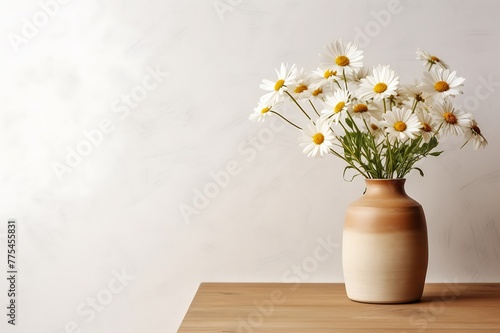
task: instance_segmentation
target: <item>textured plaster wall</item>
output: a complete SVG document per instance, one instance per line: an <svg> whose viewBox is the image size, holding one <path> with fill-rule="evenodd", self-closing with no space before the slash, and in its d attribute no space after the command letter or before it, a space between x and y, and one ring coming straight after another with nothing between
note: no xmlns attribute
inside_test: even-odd
<svg viewBox="0 0 500 333"><path fill-rule="evenodd" d="M463 95L456 99L473 111L490 143L486 150L461 149L459 140L444 140L444 155L421 163L427 176L408 175L407 192L424 206L427 217L430 245L429 281L500 281L500 197L499 112L500 89L498 1L266 1L234 0L162 1L116 0L108 1L26 0L0 3L0 270L0 304L7 304L5 272L7 218L19 220L19 292L18 327L8 326L2 309L1 332L176 332L200 281L265 281L342 282L340 250L343 214L347 204L361 195L364 185L361 178L349 183L342 180L343 163L332 157L316 160L305 158L297 144L298 133L280 122L252 123L247 120L262 92L258 87L263 78L273 78L274 70L282 61L310 69L316 68L324 45L338 38L362 44L367 64L391 64L405 83L421 75L423 67L414 57L418 46L441 56L466 79ZM203 201L198 194L209 188L212 197ZM196 202L198 209L182 214Z"/></svg>

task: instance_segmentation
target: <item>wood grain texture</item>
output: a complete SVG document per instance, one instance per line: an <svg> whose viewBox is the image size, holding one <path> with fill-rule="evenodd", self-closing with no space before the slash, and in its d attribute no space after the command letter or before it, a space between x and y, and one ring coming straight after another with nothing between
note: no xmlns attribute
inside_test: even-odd
<svg viewBox="0 0 500 333"><path fill-rule="evenodd" d="M239 333L262 332L271 333L354 332L387 333L422 332L500 332L500 283L483 284L470 283L426 284L422 300L418 303L394 305L368 304L353 302L347 298L343 284L319 283L296 284L276 283L202 283L199 288L185 317L178 331L180 333L202 332Z"/></svg>

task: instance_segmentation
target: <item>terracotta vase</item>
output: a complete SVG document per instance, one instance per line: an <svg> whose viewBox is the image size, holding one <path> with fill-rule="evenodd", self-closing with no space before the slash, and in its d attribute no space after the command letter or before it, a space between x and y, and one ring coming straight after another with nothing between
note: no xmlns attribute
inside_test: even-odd
<svg viewBox="0 0 500 333"><path fill-rule="evenodd" d="M404 187L405 179L366 179L366 193L347 207L343 235L343 251L342 256L345 284L348 297L354 301L370 303L408 303L420 300L424 287L428 261L428 246L426 222L424 212L421 205L406 194Z"/></svg>

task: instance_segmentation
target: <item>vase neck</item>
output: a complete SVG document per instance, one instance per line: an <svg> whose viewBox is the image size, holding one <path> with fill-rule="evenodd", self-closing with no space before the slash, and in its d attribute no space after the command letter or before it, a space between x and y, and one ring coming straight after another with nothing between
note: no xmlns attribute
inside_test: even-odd
<svg viewBox="0 0 500 333"><path fill-rule="evenodd" d="M366 190L365 195L378 195L395 196L406 195L405 189L404 187L406 179L402 178L396 179L365 179L366 186Z"/></svg>

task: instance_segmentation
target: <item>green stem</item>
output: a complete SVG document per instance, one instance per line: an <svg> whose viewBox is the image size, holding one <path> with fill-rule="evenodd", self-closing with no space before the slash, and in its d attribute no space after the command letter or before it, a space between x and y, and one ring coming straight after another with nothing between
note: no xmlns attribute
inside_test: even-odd
<svg viewBox="0 0 500 333"><path fill-rule="evenodd" d="M277 115L287 122L291 125L300 130L302 130L302 128L298 126L280 114L272 110L268 111L270 112Z"/></svg>
<svg viewBox="0 0 500 333"><path fill-rule="evenodd" d="M377 149L377 145L373 136L368 130L368 134L369 140L368 144L371 146L369 148L373 151L374 157L374 163L376 168L376 172L378 175L382 175L383 171L383 167L379 150ZM363 122L366 128L368 129L368 123L367 125L366 119L363 118Z"/></svg>
<svg viewBox="0 0 500 333"><path fill-rule="evenodd" d="M320 117L320 115L314 105L310 99L309 102L311 106L317 115Z"/></svg>
<svg viewBox="0 0 500 333"><path fill-rule="evenodd" d="M385 170L385 178L392 178L392 176L394 171L393 169L394 165L393 156L393 152L392 150L394 146L392 146L389 139L387 135L386 136L386 151Z"/></svg>
<svg viewBox="0 0 500 333"><path fill-rule="evenodd" d="M309 120L311 120L310 116L309 116L306 112L297 101L288 91L285 91L285 92L293 101L304 114L308 119Z"/></svg>
<svg viewBox="0 0 500 333"><path fill-rule="evenodd" d="M412 112L413 114L415 110L418 103L417 97L416 99L415 97L412 107Z"/></svg>
<svg viewBox="0 0 500 333"><path fill-rule="evenodd" d="M345 73L345 69L343 69L343 76L345 84L345 89L348 90L347 79Z"/></svg>
<svg viewBox="0 0 500 333"><path fill-rule="evenodd" d="M339 158L343 160L357 171L361 175L366 178L371 178L370 176L365 173L353 163L345 158L344 156L334 150L330 148L330 152Z"/></svg>

